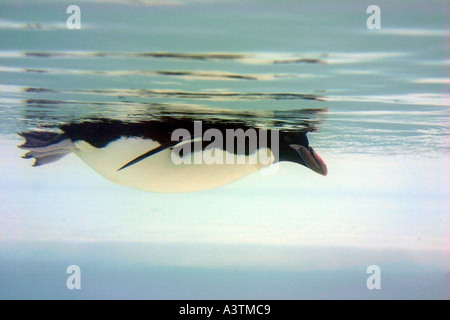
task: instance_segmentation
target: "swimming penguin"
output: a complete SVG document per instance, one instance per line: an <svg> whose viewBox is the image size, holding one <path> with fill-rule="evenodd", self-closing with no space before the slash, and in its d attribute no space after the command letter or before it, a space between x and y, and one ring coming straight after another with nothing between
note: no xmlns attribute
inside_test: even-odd
<svg viewBox="0 0 450 320"><path fill-rule="evenodd" d="M200 191L226 185L274 163L288 161L300 164L322 175L327 175L327 168L325 163L309 144L305 130L296 131L266 130L253 128L242 121L195 121L191 118L175 118L167 117L163 120L156 120L136 122L126 122L118 120L103 119L65 124L58 127L62 133L42 131L23 132L19 134L27 141L19 147L29 151L22 157L36 159L34 166L44 165L58 160L70 153L74 153L88 165L106 178L119 184L148 191L168 193Z"/></svg>

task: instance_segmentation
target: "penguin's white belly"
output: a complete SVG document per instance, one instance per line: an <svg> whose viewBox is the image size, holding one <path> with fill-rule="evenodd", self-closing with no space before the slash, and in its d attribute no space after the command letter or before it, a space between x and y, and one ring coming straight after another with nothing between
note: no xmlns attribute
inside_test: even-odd
<svg viewBox="0 0 450 320"><path fill-rule="evenodd" d="M139 138L121 138L102 148L96 148L83 141L75 143L76 150L73 152L92 168L111 181L127 186L148 191L170 193L199 191L223 186L255 172L267 164L258 163L252 164L247 160L244 164L233 163L229 164L206 164L203 160L202 164L175 164L172 158L172 149L166 149L128 167L118 171L125 164L160 145L157 141Z"/></svg>

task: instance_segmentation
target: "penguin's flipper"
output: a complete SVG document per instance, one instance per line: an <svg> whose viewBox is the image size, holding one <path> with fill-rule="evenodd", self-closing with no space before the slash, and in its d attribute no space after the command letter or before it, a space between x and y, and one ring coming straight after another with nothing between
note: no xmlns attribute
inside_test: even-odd
<svg viewBox="0 0 450 320"><path fill-rule="evenodd" d="M170 148L179 143L181 142L179 141L171 141L147 152L141 155L127 163L116 171L120 171L143 160L155 154L168 148Z"/></svg>

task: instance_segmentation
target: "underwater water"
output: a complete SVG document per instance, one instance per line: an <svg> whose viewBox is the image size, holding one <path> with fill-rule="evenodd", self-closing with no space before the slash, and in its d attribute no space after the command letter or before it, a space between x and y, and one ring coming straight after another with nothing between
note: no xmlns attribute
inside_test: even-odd
<svg viewBox="0 0 450 320"><path fill-rule="evenodd" d="M448 3L444 1L325 1L169 1L79 1L81 29L68 30L68 1L47 1L3 0L0 7L0 299L140 299L449 299L449 110ZM25 151L17 147L25 141L18 133L31 130L58 132L61 125L101 119L118 120L128 123L189 115L201 120L245 120L256 126L287 130L308 129L309 142L325 161L329 170L326 178L294 163L282 163L273 171L256 172L224 187L198 192L173 194L147 192L119 185L103 178L73 154L47 165L32 168L33 160L21 159ZM381 9L381 29L368 29L366 8L373 3ZM81 272L81 290L66 287L69 265L79 265ZM367 267L379 266L381 289L369 289Z"/></svg>

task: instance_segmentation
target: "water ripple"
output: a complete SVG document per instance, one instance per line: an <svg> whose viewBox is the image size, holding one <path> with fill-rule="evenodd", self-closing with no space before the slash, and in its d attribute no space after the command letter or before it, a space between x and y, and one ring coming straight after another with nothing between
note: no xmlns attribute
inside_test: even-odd
<svg viewBox="0 0 450 320"><path fill-rule="evenodd" d="M32 73L39 74L62 75L95 75L112 77L129 76L162 76L182 78L188 80L254 80L263 81L272 80L280 78L293 78L294 75L285 73L283 74L278 73L255 74L243 74L220 71L198 70L91 70L59 68L19 68L4 66L0 66L0 72L19 73ZM309 77L312 75L300 74L295 77Z"/></svg>
<svg viewBox="0 0 450 320"><path fill-rule="evenodd" d="M245 64L327 64L326 59L327 55L322 55L319 57L312 57L299 54L289 53L229 53L225 52L211 53L187 53L165 52L114 52L92 51L0 51L0 58L45 58L58 59L63 58L67 59L92 58L140 58L185 60L208 61L216 62L219 61L230 61Z"/></svg>
<svg viewBox="0 0 450 320"><path fill-rule="evenodd" d="M325 97L321 95L308 93L272 93L250 92L230 92L226 91L220 92L195 92L171 90L128 89L85 89L71 90L27 87L23 89L25 93L54 93L95 95L123 97L169 98L203 100L225 101L238 100L242 101L249 100L305 100L326 101Z"/></svg>

